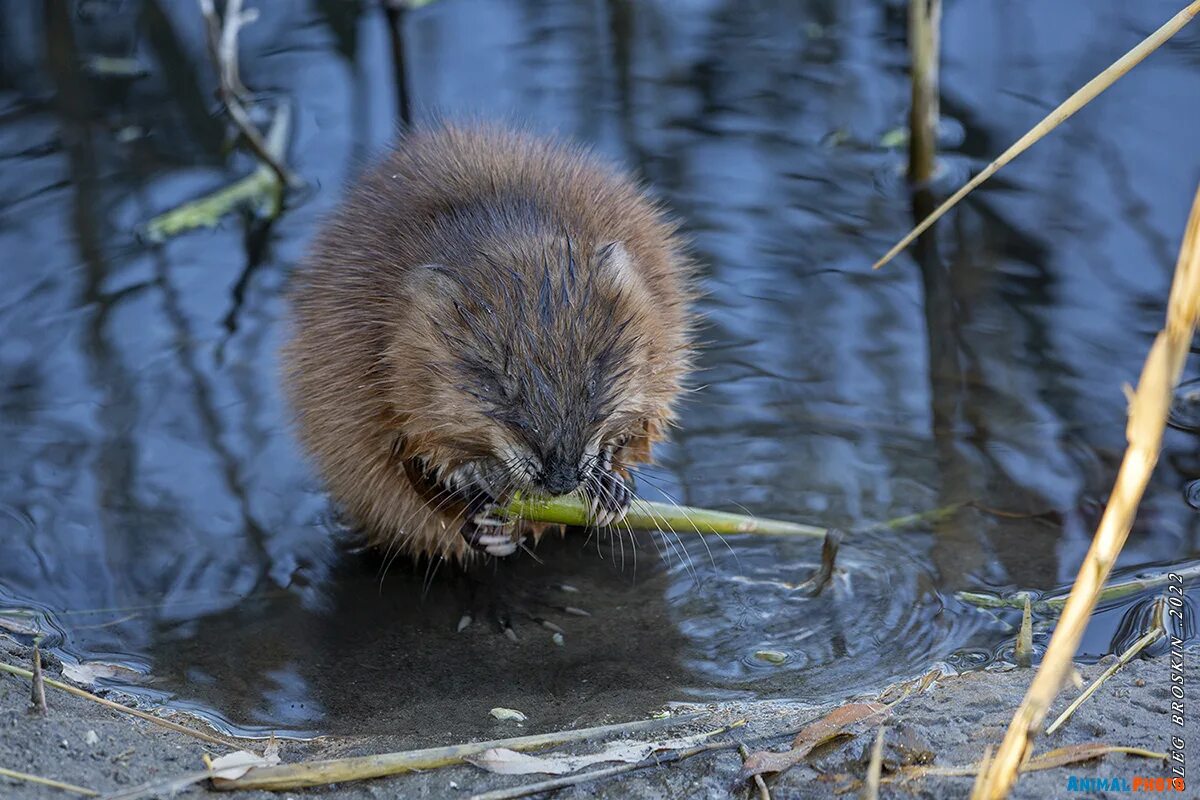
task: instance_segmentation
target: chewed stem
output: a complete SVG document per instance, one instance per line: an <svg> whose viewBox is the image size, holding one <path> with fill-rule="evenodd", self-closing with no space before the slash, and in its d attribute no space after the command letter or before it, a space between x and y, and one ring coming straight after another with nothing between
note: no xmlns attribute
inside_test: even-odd
<svg viewBox="0 0 1200 800"><path fill-rule="evenodd" d="M794 535L824 538L827 529L790 522L759 518L743 515L634 499L628 512L620 524L643 530L667 529L679 533L724 534L753 533L768 535ZM550 498L534 498L517 495L500 511L510 516L532 521L578 526L589 524L588 506L582 498L572 495Z"/></svg>
<svg viewBox="0 0 1200 800"><path fill-rule="evenodd" d="M827 528L786 521L643 500L635 497L626 517L618 524L640 530L669 530L675 533L721 534L751 534L775 536L799 536L824 539ZM581 526L589 524L588 507L584 500L576 495L547 498L522 497L518 492L505 506L498 509L499 513L529 521ZM873 527L883 529L901 527L915 521L933 519L945 515L945 508L926 514L914 515Z"/></svg>

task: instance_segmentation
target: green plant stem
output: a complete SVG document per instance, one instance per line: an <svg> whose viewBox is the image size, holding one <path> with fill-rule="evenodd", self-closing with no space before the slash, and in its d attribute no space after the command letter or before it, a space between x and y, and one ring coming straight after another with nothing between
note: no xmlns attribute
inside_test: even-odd
<svg viewBox="0 0 1200 800"><path fill-rule="evenodd" d="M643 500L639 498L634 500L629 511L619 525L638 530L668 530L676 533L715 534L723 535L746 534L824 538L828 532L827 528L786 521ZM500 512L510 517L528 521L577 526L589 525L588 505L577 494L551 498L528 498L517 495ZM901 517L867 526L859 531L894 530L944 518L961 508L961 503L955 505Z"/></svg>
<svg viewBox="0 0 1200 800"><path fill-rule="evenodd" d="M758 518L737 514L635 499L621 525L641 530L669 530L680 533L723 534L754 533L764 535L794 535L820 538L826 536L825 528L784 521ZM583 499L574 495L552 498L533 498L515 497L502 511L513 517L527 520L585 527L589 521L588 507Z"/></svg>
<svg viewBox="0 0 1200 800"><path fill-rule="evenodd" d="M1061 612L1067 601L1067 595L1038 599L1031 599L1038 593L1027 591L1019 591L1003 597L989 594L963 591L955 594L958 599L975 607L1000 609L1004 608L1023 609L1026 597L1030 597L1032 610L1040 615L1055 615ZM1163 586L1172 580L1172 574L1179 580L1186 581L1200 578L1200 564L1141 579L1134 579L1110 584L1101 591L1097 599L1098 603L1116 600L1145 591Z"/></svg>

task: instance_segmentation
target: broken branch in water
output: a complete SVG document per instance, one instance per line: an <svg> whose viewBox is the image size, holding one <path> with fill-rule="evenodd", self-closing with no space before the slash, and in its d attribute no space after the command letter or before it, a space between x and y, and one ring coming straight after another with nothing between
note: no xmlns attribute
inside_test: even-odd
<svg viewBox="0 0 1200 800"><path fill-rule="evenodd" d="M505 748L522 751L554 746L613 734L673 727L696 721L701 714L687 714L679 716L466 744L348 758L321 760L252 768L238 779L213 778L213 787L222 790L256 789L278 791L390 776L422 769L430 769L464 762L469 757L479 755L492 748Z"/></svg>
<svg viewBox="0 0 1200 800"><path fill-rule="evenodd" d="M816 573L807 580L796 587L795 591L803 596L812 597L818 596L831 579L833 574L840 544L844 535L840 530L832 528L827 531L822 547L821 564Z"/></svg>
<svg viewBox="0 0 1200 800"><path fill-rule="evenodd" d="M171 237L202 227L214 228L224 216L240 208L248 207L261 217L272 219L282 211L282 186L278 175L264 164L253 173L224 188L184 204L151 219L143 228L143 235L151 242L160 243ZM273 152L282 154L286 146L290 127L290 108L282 103L277 109L267 136L267 148Z"/></svg>
<svg viewBox="0 0 1200 800"><path fill-rule="evenodd" d="M249 93L240 80L237 50L237 38L241 27L258 19L257 10L241 11L242 0L228 0L223 21L218 14L212 0L198 0L201 12L205 19L209 52L218 73L218 89L221 100L232 120L256 156L276 174L281 186L298 187L303 183L285 166L281 153L272 151L250 118L241 100Z"/></svg>

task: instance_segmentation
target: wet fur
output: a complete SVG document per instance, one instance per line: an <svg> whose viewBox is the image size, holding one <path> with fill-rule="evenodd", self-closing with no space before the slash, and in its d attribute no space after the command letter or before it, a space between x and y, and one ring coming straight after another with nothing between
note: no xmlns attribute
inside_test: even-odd
<svg viewBox="0 0 1200 800"><path fill-rule="evenodd" d="M577 148L498 128L445 126L413 132L401 138L386 158L358 182L321 232L290 288L290 340L284 350L285 381L300 435L334 498L376 542L418 556L466 559L472 552L458 533L463 508L455 494L419 492L405 467L418 457L442 478L487 480L498 489L521 485L522 471L607 444L616 446L615 463L634 464L650 460L652 443L663 437L689 363L691 270L672 222L633 182ZM505 461L507 474L492 474Z"/></svg>

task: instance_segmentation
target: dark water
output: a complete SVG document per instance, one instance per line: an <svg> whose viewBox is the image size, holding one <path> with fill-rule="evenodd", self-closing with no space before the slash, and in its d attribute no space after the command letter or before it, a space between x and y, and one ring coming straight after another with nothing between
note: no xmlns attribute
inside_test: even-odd
<svg viewBox="0 0 1200 800"><path fill-rule="evenodd" d="M310 187L272 226L241 218L152 247L134 236L140 222L253 169L246 156L226 154L194 3L10 0L0 18L0 608L23 609L65 660L118 662L147 674L138 691L240 730L387 732L423 741L486 733L490 706L523 708L537 727L605 715L639 715L663 701L767 697L825 701L911 674L940 659L965 667L1005 656L1016 615L979 612L954 600L956 590L1050 589L1071 579L1087 547L1124 444L1124 383L1134 381L1162 316L1179 237L1200 172L1200 28L1191 27L939 226L936 248L911 251L877 274L868 266L913 221L900 150L885 145L907 113L903 4L861 0L785 2L437 2L403 21L407 80L416 113L505 117L581 139L640 173L684 220L706 275L704 369L653 480L682 502L849 528L969 501L957 514L901 532L848 535L832 588L815 600L788 591L817 563L819 542L753 538L644 540L635 556L577 536L494 571L499 594L567 582L580 592L547 591L552 603L588 606L594 617L554 617L569 629L564 648L533 624L518 625L519 643L498 635L486 612L463 634L453 632L468 593L448 576L398 564L381 580L378 560L346 552L326 499L290 436L275 376L282 287L319 221L360 166L388 141L397 109L393 54L382 12L371 2L267 3L242 38L242 76L264 99L288 98L296 111L290 162ZM944 184L949 187L983 165L1059 100L1177 10L1176 0L980 3L949 3L943 30ZM1180 393L1179 429L1173 430L1118 571L1157 573L1200 557L1196 390ZM1089 630L1083 652L1095 658L1115 648L1153 593L1106 606ZM115 75L96 69L97 55L136 59L139 75ZM762 649L786 654L782 665L754 657Z"/></svg>

